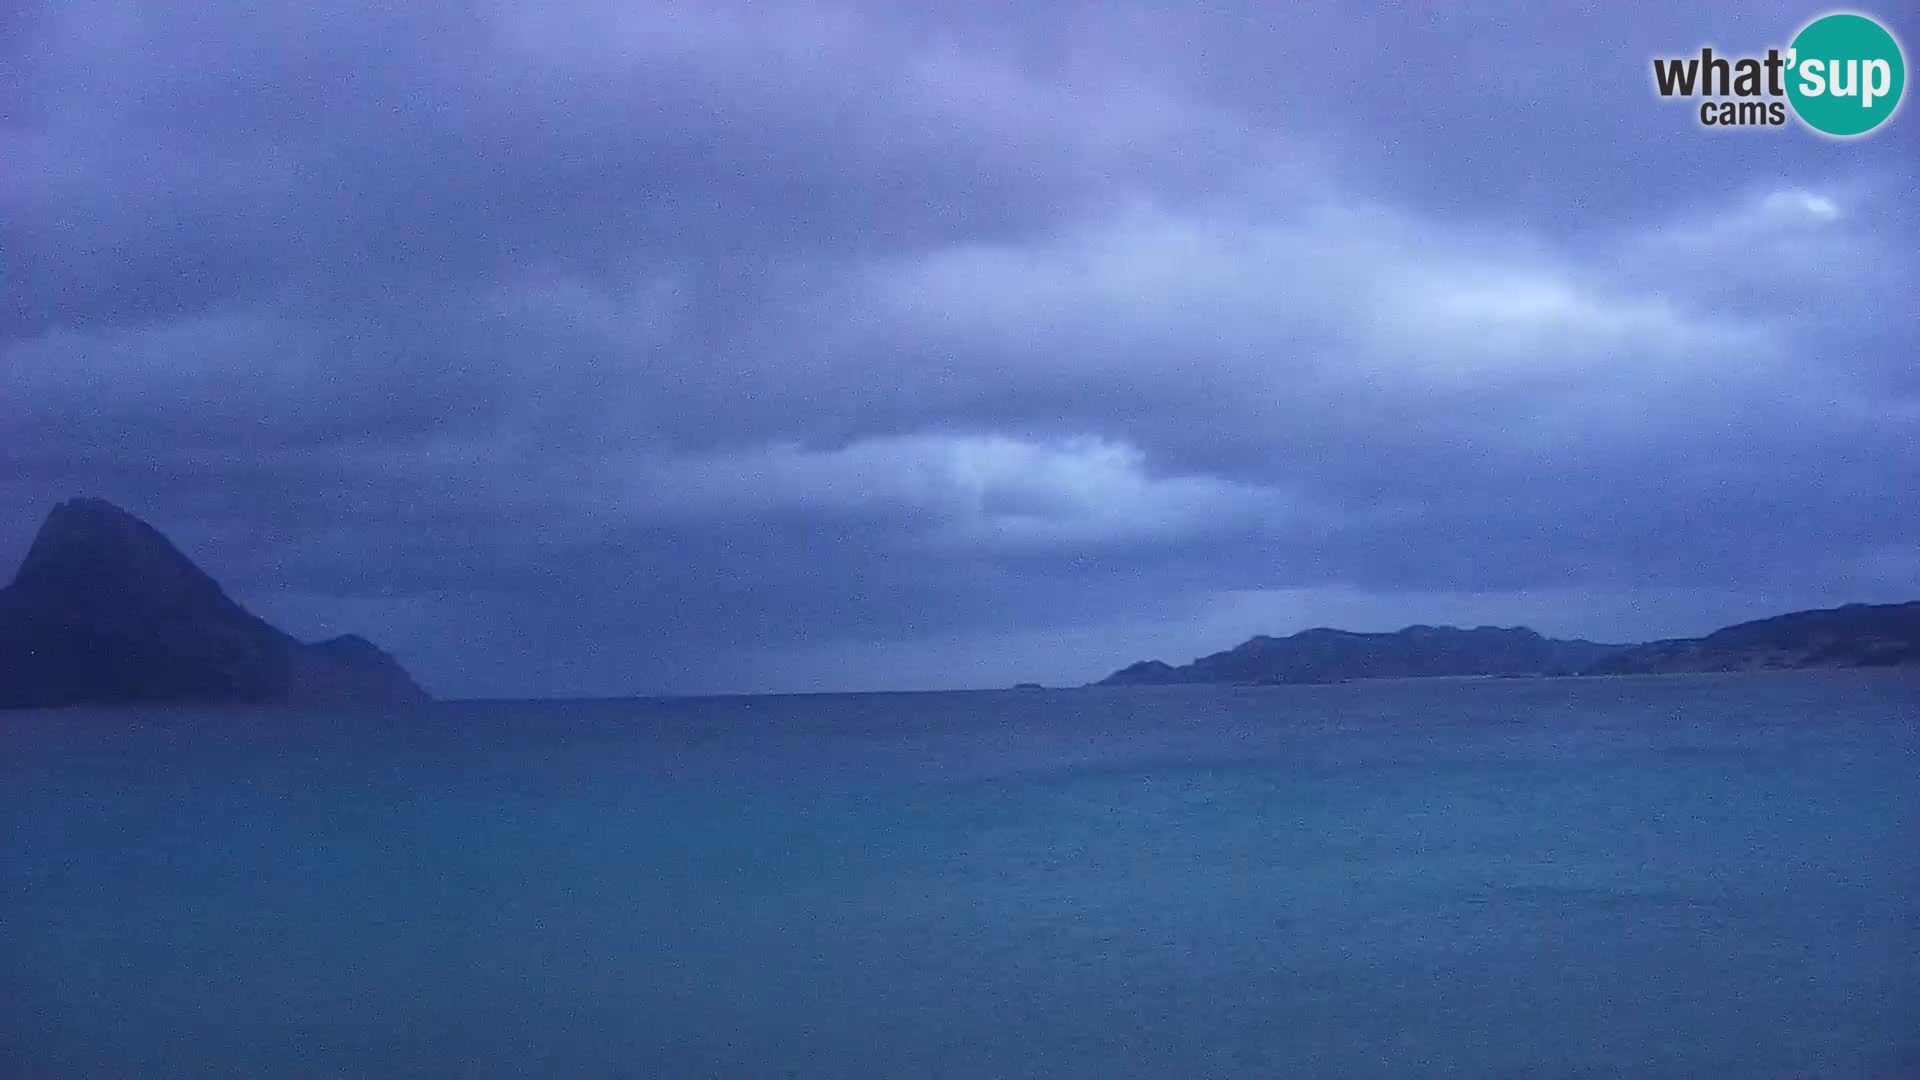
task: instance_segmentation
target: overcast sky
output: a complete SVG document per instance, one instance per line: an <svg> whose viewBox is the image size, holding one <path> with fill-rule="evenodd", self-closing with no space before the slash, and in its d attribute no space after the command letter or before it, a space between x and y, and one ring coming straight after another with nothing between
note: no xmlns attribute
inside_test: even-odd
<svg viewBox="0 0 1920 1080"><path fill-rule="evenodd" d="M1690 633L1790 608L1920 597L1920 121L1911 104L1873 136L1839 143L1800 128L1703 130L1692 105L1654 97L1651 57L1783 46L1818 6L1494 3L1470 15L1273 4L966 3L934 16L897 3L256 3L28 2L0 6L0 558L15 561L55 499L97 493L149 518L257 612L302 636L364 631L443 695L531 695L961 686L1089 680L1146 655L1180 662L1262 632L1488 622L1615 640Z"/></svg>

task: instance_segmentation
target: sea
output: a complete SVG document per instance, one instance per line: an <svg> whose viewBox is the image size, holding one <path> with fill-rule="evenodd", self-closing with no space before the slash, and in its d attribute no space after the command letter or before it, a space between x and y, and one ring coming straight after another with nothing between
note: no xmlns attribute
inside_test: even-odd
<svg viewBox="0 0 1920 1080"><path fill-rule="evenodd" d="M1177 687L612 701L447 703L403 710L85 709L0 714L0 1078L1084 1077L1909 1078L1920 1076L1920 673L1886 671L1564 679L1413 680L1288 687Z"/></svg>

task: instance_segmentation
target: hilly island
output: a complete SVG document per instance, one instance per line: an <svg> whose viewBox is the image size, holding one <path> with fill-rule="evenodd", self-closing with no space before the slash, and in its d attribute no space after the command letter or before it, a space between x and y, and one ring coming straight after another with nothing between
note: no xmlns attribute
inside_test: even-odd
<svg viewBox="0 0 1920 1080"><path fill-rule="evenodd" d="M351 635L305 644L247 611L152 526L105 500L79 497L56 505L37 533L12 583L0 591L0 707L22 708L145 703L324 704L406 703L428 701L428 695L393 658L362 637Z"/></svg>

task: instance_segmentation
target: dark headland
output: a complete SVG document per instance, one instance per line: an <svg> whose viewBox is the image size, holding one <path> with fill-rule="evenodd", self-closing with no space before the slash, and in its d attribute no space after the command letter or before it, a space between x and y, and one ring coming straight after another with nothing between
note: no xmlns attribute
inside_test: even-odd
<svg viewBox="0 0 1920 1080"><path fill-rule="evenodd" d="M1920 602L1886 605L1850 604L1839 608L1798 612L1731 626L1701 637L1622 645L1547 638L1527 628L1413 626L1392 633L1360 633L1320 628L1280 638L1257 636L1236 647L1176 667L1154 659L1135 663L1108 676L1098 685L1125 685L1321 683L1367 678L1694 673L1815 668L1854 668L1920 665Z"/></svg>
<svg viewBox="0 0 1920 1080"><path fill-rule="evenodd" d="M362 637L351 635L305 644L260 619L227 596L222 588L151 525L103 499L80 498L58 503L40 528L11 584L0 591L0 707L26 708L92 704L270 703L275 704L401 703L427 701L428 695L393 658Z"/></svg>

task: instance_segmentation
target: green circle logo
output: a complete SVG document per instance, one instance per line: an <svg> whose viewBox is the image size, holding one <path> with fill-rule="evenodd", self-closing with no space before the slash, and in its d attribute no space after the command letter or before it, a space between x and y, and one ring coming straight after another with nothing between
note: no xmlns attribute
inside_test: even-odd
<svg viewBox="0 0 1920 1080"><path fill-rule="evenodd" d="M1843 13L1826 15L1805 26L1793 40L1789 53L1788 96L1797 115L1811 127L1830 136L1851 137L1870 131L1892 116L1901 98L1905 79L1904 57L1897 42L1887 30L1873 20L1857 14Z"/></svg>

